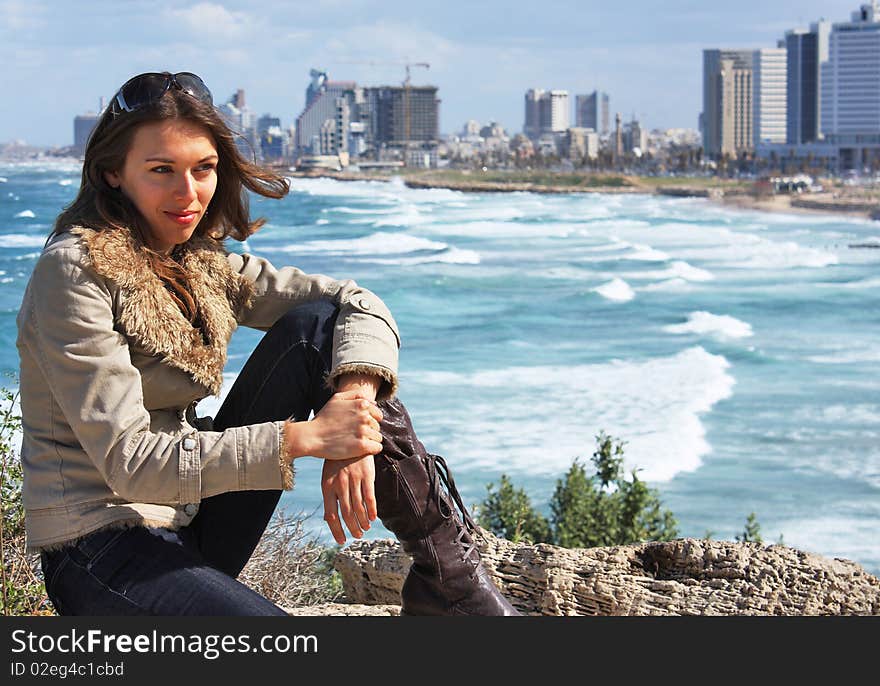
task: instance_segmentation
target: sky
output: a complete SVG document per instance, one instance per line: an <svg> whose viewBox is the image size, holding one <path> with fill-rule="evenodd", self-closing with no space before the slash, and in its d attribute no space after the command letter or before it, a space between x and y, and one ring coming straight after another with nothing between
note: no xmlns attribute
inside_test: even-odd
<svg viewBox="0 0 880 686"><path fill-rule="evenodd" d="M821 19L845 22L864 0L740 0L736 3L675 0L529 0L433 0L258 0L0 0L0 142L20 140L32 145L62 146L72 144L74 115L98 109L101 96L108 100L126 79L144 71L193 71L204 78L219 105L242 87L248 105L258 116L269 112L289 127L302 109L311 67L326 70L331 80L355 80L360 85L398 85L405 79L405 62L431 65L411 68L412 84L438 86L441 133L458 133L468 119L499 122L511 134L522 130L525 92L528 88L563 89L573 95L602 89L609 94L611 109L628 121L633 115L649 128L696 128L701 105L702 49L775 47L786 31Z"/></svg>

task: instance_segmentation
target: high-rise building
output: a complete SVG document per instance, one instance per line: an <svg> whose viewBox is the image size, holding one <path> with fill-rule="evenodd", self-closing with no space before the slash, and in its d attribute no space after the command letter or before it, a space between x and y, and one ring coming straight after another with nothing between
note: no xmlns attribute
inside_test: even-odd
<svg viewBox="0 0 880 686"><path fill-rule="evenodd" d="M808 143L818 140L822 137L820 100L821 90L821 65L827 60L830 30L830 22L822 21L811 24L809 29L794 29L785 33L785 45L787 52L787 102L786 106L787 124L786 144Z"/></svg>
<svg viewBox="0 0 880 686"><path fill-rule="evenodd" d="M349 131L355 97L356 83L347 81L335 82L327 80L327 73L312 69L310 73L311 81L306 92L306 106L296 121L296 149L298 154L327 155L336 155L348 152Z"/></svg>
<svg viewBox="0 0 880 686"><path fill-rule="evenodd" d="M753 63L754 67L753 82L753 117L754 147L761 143L786 143L787 50L783 47L778 48L765 48L754 51Z"/></svg>
<svg viewBox="0 0 880 686"><path fill-rule="evenodd" d="M98 112L88 112L78 115L74 119L74 126L73 147L76 153L80 155L84 154L88 139L98 122L105 109L105 102L104 97L100 98Z"/></svg>
<svg viewBox="0 0 880 686"><path fill-rule="evenodd" d="M235 141L237 147L245 159L254 160L259 144L258 136L254 124L254 115L246 104L244 89L238 89L228 100L217 108L232 131L237 134Z"/></svg>
<svg viewBox="0 0 880 686"><path fill-rule="evenodd" d="M409 143L426 143L435 146L439 140L439 103L436 86L385 86L365 88L364 93L370 115L370 126L373 136L373 143L378 146L401 147Z"/></svg>
<svg viewBox="0 0 880 686"><path fill-rule="evenodd" d="M549 118L544 122L545 126L542 133L563 133L570 127L570 114L569 95L567 91L563 90L551 90L549 93Z"/></svg>
<svg viewBox="0 0 880 686"><path fill-rule="evenodd" d="M569 93L564 90L556 90L530 89L525 96L525 116L524 133L533 140L547 134L563 134L570 126L569 106Z"/></svg>
<svg viewBox="0 0 880 686"><path fill-rule="evenodd" d="M590 94L576 95L575 114L576 127L590 128L602 135L606 135L610 129L609 108L610 102L609 96L605 92L595 91Z"/></svg>
<svg viewBox="0 0 880 686"><path fill-rule="evenodd" d="M861 6L859 11L853 13L851 22L834 24L830 33L828 61L824 66L822 77L822 131L827 134L880 134L880 11L876 3Z"/></svg>
<svg viewBox="0 0 880 686"><path fill-rule="evenodd" d="M74 119L74 137L73 146L78 155L84 154L88 139L97 123L99 119L100 115L92 112L77 115Z"/></svg>
<svg viewBox="0 0 880 686"><path fill-rule="evenodd" d="M257 120L257 134L261 135L267 132L269 129L274 128L281 129L281 123L280 118L271 116L270 114L265 114Z"/></svg>
<svg viewBox="0 0 880 686"><path fill-rule="evenodd" d="M753 70L754 52L750 50L735 50L705 49L703 53L703 147L706 154L715 158L725 155L736 157L753 148L754 141L753 126Z"/></svg>
<svg viewBox="0 0 880 686"><path fill-rule="evenodd" d="M876 1L860 6L859 10L852 13L850 22L834 23L830 30L827 62L822 65L821 96L821 129L825 136L840 147L840 158L844 168L859 168L863 166L876 166L876 161L880 156L880 5Z"/></svg>
<svg viewBox="0 0 880 686"><path fill-rule="evenodd" d="M543 89L529 89L525 95L525 121L523 129L523 133L530 139L535 139L539 137L541 132L541 127L540 104L545 92Z"/></svg>

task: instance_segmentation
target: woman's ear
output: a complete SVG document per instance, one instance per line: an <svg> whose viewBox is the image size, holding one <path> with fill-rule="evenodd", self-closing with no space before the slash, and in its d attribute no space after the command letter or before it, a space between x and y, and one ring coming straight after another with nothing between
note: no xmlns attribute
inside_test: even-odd
<svg viewBox="0 0 880 686"><path fill-rule="evenodd" d="M113 188L118 189L121 184L121 179L119 173L115 171L106 171L103 173L105 181Z"/></svg>

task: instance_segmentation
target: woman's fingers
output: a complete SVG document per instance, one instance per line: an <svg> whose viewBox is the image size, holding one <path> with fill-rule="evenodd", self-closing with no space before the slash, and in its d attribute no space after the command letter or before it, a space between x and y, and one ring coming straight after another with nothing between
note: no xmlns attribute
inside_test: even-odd
<svg viewBox="0 0 880 686"><path fill-rule="evenodd" d="M364 532L370 528L370 521L376 519L377 513L374 488L375 468L372 456L344 461L325 461L322 476L322 491L324 499L324 517L336 542L342 545L346 540L342 524L343 522L355 538L361 538Z"/></svg>
<svg viewBox="0 0 880 686"><path fill-rule="evenodd" d="M368 521L373 521L378 518L374 486L374 478L362 481L361 485L363 501Z"/></svg>
<svg viewBox="0 0 880 686"><path fill-rule="evenodd" d="M332 535L337 544L341 545L345 543L346 538L343 531L338 514L337 499L336 495L330 487L323 488L324 510L324 519L330 529Z"/></svg>

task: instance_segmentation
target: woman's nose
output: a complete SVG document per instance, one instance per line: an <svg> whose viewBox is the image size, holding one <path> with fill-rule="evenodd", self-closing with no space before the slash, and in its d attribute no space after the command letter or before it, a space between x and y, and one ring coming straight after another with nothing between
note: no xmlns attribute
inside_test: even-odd
<svg viewBox="0 0 880 686"><path fill-rule="evenodd" d="M191 173L184 172L181 176L175 189L176 195L182 199L191 200L197 198L196 181Z"/></svg>

